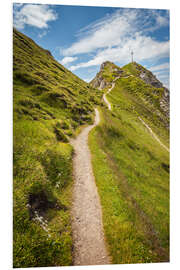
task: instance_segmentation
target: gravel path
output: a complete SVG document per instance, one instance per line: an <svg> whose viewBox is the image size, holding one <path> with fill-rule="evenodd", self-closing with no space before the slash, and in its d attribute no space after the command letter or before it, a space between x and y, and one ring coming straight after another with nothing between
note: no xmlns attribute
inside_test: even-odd
<svg viewBox="0 0 180 270"><path fill-rule="evenodd" d="M115 84L113 81L112 86L109 90L108 90L106 94L103 94L103 97L104 101L107 105L109 110L111 110L111 105L109 101L107 100L106 95L114 88Z"/></svg>
<svg viewBox="0 0 180 270"><path fill-rule="evenodd" d="M107 104L109 110L111 111L112 110L110 102L107 100L106 95L109 94L114 87L115 85L115 81L121 77L119 76L117 77L113 80L111 88L106 92L107 93L103 95L104 102Z"/></svg>
<svg viewBox="0 0 180 270"><path fill-rule="evenodd" d="M100 122L99 112L96 108L95 110L96 115L94 124L83 129L76 139L71 140L71 144L73 145L75 152L75 156L73 162L75 183L74 186L74 193L72 213L73 218L72 222L73 238L74 244L73 257L73 261L74 265L88 265L109 264L110 260L107 252L105 243L104 236L102 221L102 213L101 209L100 200L98 194L92 169L90 152L88 146L88 135L91 129L95 127Z"/></svg>

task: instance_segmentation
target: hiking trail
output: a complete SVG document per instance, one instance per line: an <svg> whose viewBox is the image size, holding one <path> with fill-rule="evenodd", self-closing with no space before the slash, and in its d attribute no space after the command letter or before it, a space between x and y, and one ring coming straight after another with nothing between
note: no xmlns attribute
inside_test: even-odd
<svg viewBox="0 0 180 270"><path fill-rule="evenodd" d="M73 260L74 265L92 265L109 264L110 260L107 252L106 247L104 236L102 220L102 213L100 201L93 173L91 162L91 156L90 151L88 145L88 136L90 131L96 126L97 126L100 120L99 111L95 108L95 119L94 124L84 128L82 132L78 135L76 139L72 139L70 143L74 146L75 154L73 161L74 177L75 181L74 188L73 198L72 217L73 215L72 223L73 239L74 243Z"/></svg>

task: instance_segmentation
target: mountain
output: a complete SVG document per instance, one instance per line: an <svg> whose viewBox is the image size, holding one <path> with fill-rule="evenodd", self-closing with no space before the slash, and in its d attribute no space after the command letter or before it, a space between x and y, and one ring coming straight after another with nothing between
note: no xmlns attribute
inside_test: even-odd
<svg viewBox="0 0 180 270"><path fill-rule="evenodd" d="M100 123L90 134L89 139L89 143L92 155L92 159L93 169L101 202L103 214L103 222L105 234L113 264L119 264L161 262L169 262L169 117L168 113L169 107L169 99L166 95L166 90L157 80L152 73L136 63L131 63L121 68L109 61L102 64L100 70L91 83L94 86L98 87L103 94L104 100L106 106L99 108L101 119ZM162 107L162 102L164 102L165 108Z"/></svg>
<svg viewBox="0 0 180 270"><path fill-rule="evenodd" d="M70 213L72 182L72 164L73 150L70 144L68 144L69 139L78 133L83 125L92 123L94 115L94 106L100 104L102 93L85 82L76 76L55 60L49 51L42 48L29 38L15 29L13 31L13 115L14 119L13 126L13 156L14 160L13 181L13 208L13 222L14 239L13 246L13 261L14 267L50 266L68 265L72 265L72 239L71 232Z"/></svg>
<svg viewBox="0 0 180 270"><path fill-rule="evenodd" d="M90 83L94 87L96 87L101 90L106 88L110 86L113 81L118 78L122 79L123 86L127 89L127 91L132 93L138 97L141 102L146 104L149 108L149 109L153 107L155 113L159 120L163 122L165 127L169 128L169 90L163 86L163 85L155 76L152 72L146 69L142 66L136 62L130 63L121 68L111 62L107 61L101 65L100 70L95 77Z"/></svg>

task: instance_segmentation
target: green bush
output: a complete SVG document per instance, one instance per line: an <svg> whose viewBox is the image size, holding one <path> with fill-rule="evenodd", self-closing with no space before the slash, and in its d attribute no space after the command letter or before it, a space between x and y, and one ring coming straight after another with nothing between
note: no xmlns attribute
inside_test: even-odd
<svg viewBox="0 0 180 270"><path fill-rule="evenodd" d="M54 131L56 135L57 140L60 141L64 142L68 142L68 138L67 137L63 132L62 130L56 127L55 126Z"/></svg>
<svg viewBox="0 0 180 270"><path fill-rule="evenodd" d="M14 80L21 81L21 82L26 84L29 85L33 85L37 83L38 83L38 79L37 79L29 74L25 72L21 71L17 71L15 72L14 73Z"/></svg>

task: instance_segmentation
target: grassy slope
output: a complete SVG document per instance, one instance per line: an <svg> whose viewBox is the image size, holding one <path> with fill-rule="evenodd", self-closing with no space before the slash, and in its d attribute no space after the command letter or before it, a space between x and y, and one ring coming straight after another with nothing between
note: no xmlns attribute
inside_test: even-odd
<svg viewBox="0 0 180 270"><path fill-rule="evenodd" d="M93 118L93 106L100 103L99 92L91 87L54 60L48 51L44 50L38 46L30 39L14 29L13 38L13 72L14 124L13 128L14 132L14 184L13 188L14 194L14 208L13 212L14 216L14 246L13 250L14 258L14 267L52 266L61 265L72 265L72 245L70 215L71 199L72 177L72 161L73 149L68 143L69 137L77 133L78 129L83 125L91 123ZM42 221L34 220L37 214L49 223L44 230Z"/></svg>
<svg viewBox="0 0 180 270"><path fill-rule="evenodd" d="M168 145L168 131L164 126L167 120L159 108L157 100L161 94L161 89L158 90L146 85L140 79L133 77L117 79L115 87L107 97L113 106L113 112L110 112L106 109L101 109L101 124L93 130L90 135L89 142L92 154L92 159L95 177L101 200L103 211L103 218L106 238L109 245L109 249L114 263L135 263L169 261L169 157L168 152L160 146L156 140L155 141L137 117L140 115L156 133L164 144Z"/></svg>

